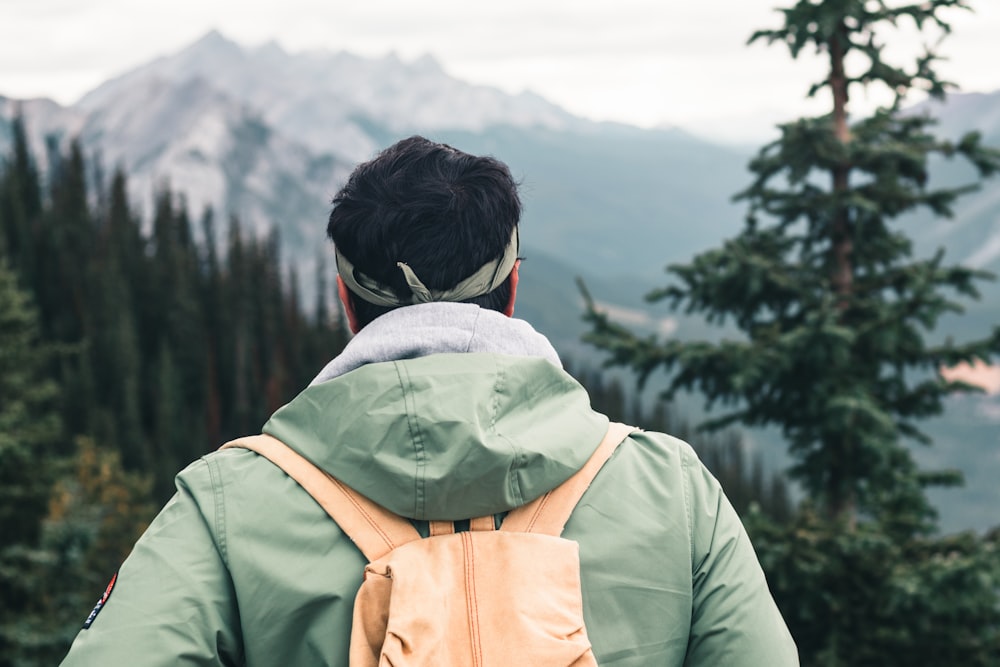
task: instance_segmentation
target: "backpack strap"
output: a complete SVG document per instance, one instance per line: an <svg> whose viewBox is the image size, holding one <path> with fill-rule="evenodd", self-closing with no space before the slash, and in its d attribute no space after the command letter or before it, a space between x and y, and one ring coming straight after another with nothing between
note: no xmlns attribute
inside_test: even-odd
<svg viewBox="0 0 1000 667"><path fill-rule="evenodd" d="M451 534L455 534L455 527L453 522L449 521L429 521L428 524L429 536L433 537L441 535Z"/></svg>
<svg viewBox="0 0 1000 667"><path fill-rule="evenodd" d="M429 533L430 537L450 534L455 534L455 523L451 521L429 521ZM491 531L495 530L495 523L493 515L473 518L469 519L469 531Z"/></svg>
<svg viewBox="0 0 1000 667"><path fill-rule="evenodd" d="M561 485L525 505L511 511L505 518L499 529L503 531L535 533L560 536L571 514L597 474L618 447L630 434L638 429L632 426L614 422L609 425L608 432L584 466Z"/></svg>
<svg viewBox="0 0 1000 667"><path fill-rule="evenodd" d="M360 494L319 468L279 440L269 435L264 434L242 438L226 443L219 449L244 448L254 451L272 462L307 491L352 540L370 562L376 560L400 545L419 539L420 535L409 521L389 511Z"/></svg>
<svg viewBox="0 0 1000 667"><path fill-rule="evenodd" d="M495 530L495 523L493 515L487 515L482 517L478 517L470 519L470 525L469 530L472 531L487 531L486 532Z"/></svg>

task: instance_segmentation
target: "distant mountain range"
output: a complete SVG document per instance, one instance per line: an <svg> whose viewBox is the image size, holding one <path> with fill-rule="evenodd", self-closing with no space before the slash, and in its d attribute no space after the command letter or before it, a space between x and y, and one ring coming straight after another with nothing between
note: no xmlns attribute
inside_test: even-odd
<svg viewBox="0 0 1000 667"><path fill-rule="evenodd" d="M396 139L417 133L451 141L466 150L492 153L508 162L524 183L526 245L592 273L656 275L664 261L683 257L739 225L740 215L727 199L745 180L742 153L695 139L679 130L646 130L579 119L534 94L509 95L496 89L464 83L448 76L430 56L406 63L393 56L370 60L345 53L290 54L273 44L247 50L214 31L178 53L154 61L104 83L69 108L44 99L19 101L0 99L0 123L11 118L17 105L24 109L36 154L45 159L47 136L61 143L78 136L88 153L100 156L106 170L120 164L128 172L135 203L149 207L154 190L165 182L185 195L194 216L209 203L222 215L233 213L255 231L278 225L291 255L317 247L330 199L353 165ZM0 124L0 150L6 136Z"/></svg>
<svg viewBox="0 0 1000 667"><path fill-rule="evenodd" d="M660 282L665 264L686 259L736 233L743 223L743 206L732 203L731 196L749 184L748 149L712 143L677 128L650 130L580 119L534 94L513 95L451 78L431 56L407 63L394 56L364 58L346 53L287 53L274 43L248 50L214 31L175 54L158 59L108 81L68 108L46 99L16 100L0 97L0 153L7 150L11 118L21 109L44 174L48 151L78 136L87 154L109 170L119 165L128 173L134 206L148 213L156 190L165 183L184 195L193 217L211 205L220 216L237 215L246 227L260 234L273 227L280 229L286 256L306 276L321 247L330 199L354 165L399 138L418 133L472 152L493 154L508 163L521 183L526 212L522 227L525 284L517 311L575 355L593 354L579 345L581 301L572 279L581 274L597 298L642 327L686 336L706 334L703 324L646 306L641 295ZM951 222L916 215L906 222L922 255L944 246L950 258L1000 273L1000 184L998 180L963 200ZM952 95L945 104L928 105L945 136L978 128L992 145L1000 145L1000 94ZM992 288L966 318L947 324L944 333L978 334L1000 321L1000 288ZM1000 452L1000 409L962 409L962 420L976 413ZM970 174L962 168L943 162L934 166L941 183L957 183ZM1000 475L1000 453L992 468Z"/></svg>
<svg viewBox="0 0 1000 667"><path fill-rule="evenodd" d="M128 172L135 205L148 209L154 191L164 183L183 193L194 216L209 204L222 216L233 214L258 233L277 225L290 257L316 252L331 196L355 164L396 139L418 132L470 151L491 153L507 162L525 185L524 244L535 256L551 256L576 271L595 276L633 276L650 285L668 262L684 259L740 229L743 210L729 198L749 183L748 150L710 143L678 129L647 130L579 119L534 94L510 95L493 88L469 84L450 77L430 55L407 63L394 56L364 58L341 52L288 53L272 42L249 50L212 31L178 53L157 59L106 82L68 108L43 99L18 101L0 98L0 150L7 140L5 126L19 105L24 110L36 153L44 162L47 136L63 143L74 136L109 169L120 164ZM1000 187L993 186L967 199L952 222L916 218L913 232L921 249L945 245L956 259L1000 270ZM946 105L931 107L946 134L961 128L979 128L989 139L1000 140L1000 92L990 95L953 95ZM942 166L944 179L961 179L962 171Z"/></svg>

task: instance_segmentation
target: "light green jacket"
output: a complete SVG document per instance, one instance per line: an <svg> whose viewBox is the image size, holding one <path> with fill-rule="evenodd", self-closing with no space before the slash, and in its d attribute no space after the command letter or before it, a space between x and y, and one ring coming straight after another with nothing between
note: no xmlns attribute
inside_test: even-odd
<svg viewBox="0 0 1000 667"><path fill-rule="evenodd" d="M177 476L177 494L162 510L121 568L114 591L90 628L81 631L63 665L157 666L161 665L346 666L353 602L366 562L354 545L303 490L270 462L247 450L227 450L203 457ZM426 528L425 519L455 520L506 512L557 486L582 465L603 438L608 419L590 409L588 395L571 377L546 360L484 353L444 354L368 365L309 388L270 418L264 429L364 495ZM618 448L578 505L562 536L579 542L586 625L601 667L692 665L781 667L798 664L795 646L774 603L746 533L719 486L686 443L659 433L635 433Z"/></svg>

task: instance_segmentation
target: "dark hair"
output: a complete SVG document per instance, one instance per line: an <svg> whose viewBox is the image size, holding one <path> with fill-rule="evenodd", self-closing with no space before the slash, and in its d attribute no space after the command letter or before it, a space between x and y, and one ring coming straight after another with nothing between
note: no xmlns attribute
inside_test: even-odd
<svg viewBox="0 0 1000 667"><path fill-rule="evenodd" d="M515 183L506 165L494 158L474 156L416 135L394 144L354 170L345 186L335 195L326 233L340 251L360 272L386 286L403 298L411 292L396 262L406 262L428 288L442 290L452 288L488 262L501 257L521 216L521 204ZM510 300L509 279L492 292L466 301L501 312ZM352 306L361 327L392 308L372 304L351 293Z"/></svg>

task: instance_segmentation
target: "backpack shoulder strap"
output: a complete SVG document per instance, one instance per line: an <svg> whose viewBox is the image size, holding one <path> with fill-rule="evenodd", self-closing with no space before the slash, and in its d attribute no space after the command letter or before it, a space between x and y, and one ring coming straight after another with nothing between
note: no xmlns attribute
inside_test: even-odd
<svg viewBox="0 0 1000 667"><path fill-rule="evenodd" d="M263 434L239 439L224 444L220 449L233 448L244 448L252 450L269 460L296 481L327 513L353 541L369 561L377 560L398 546L420 538L419 534L409 521L387 510L349 487L319 468L279 440L269 435Z"/></svg>
<svg viewBox="0 0 1000 667"><path fill-rule="evenodd" d="M638 429L632 426L619 423L611 423L607 433L600 444L583 467L562 484L531 502L512 511L506 516L499 530L503 531L536 533L560 536L565 525L577 504L600 470L617 448L630 434Z"/></svg>

